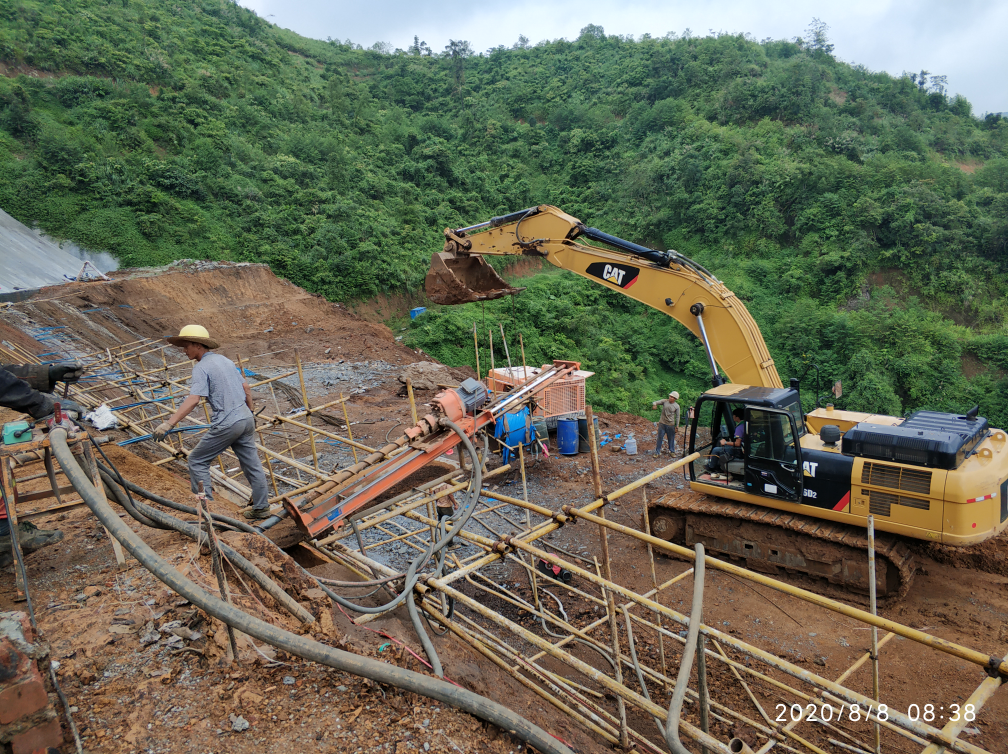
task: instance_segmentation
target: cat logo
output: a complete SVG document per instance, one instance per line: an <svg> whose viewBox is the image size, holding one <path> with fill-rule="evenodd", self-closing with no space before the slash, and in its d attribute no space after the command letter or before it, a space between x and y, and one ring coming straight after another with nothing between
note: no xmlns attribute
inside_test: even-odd
<svg viewBox="0 0 1008 754"><path fill-rule="evenodd" d="M598 262L589 265L586 270L586 274L599 278L604 281L617 286L623 289L627 289L637 281L639 274L639 268L623 265Z"/></svg>
<svg viewBox="0 0 1008 754"><path fill-rule="evenodd" d="M803 464L803 471L805 475L814 478L816 477L816 469L819 464L816 462L812 462L804 461Z"/></svg>

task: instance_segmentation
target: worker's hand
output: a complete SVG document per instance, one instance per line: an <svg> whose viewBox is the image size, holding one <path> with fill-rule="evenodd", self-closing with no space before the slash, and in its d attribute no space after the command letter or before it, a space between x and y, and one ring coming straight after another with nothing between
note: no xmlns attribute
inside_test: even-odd
<svg viewBox="0 0 1008 754"><path fill-rule="evenodd" d="M168 421L164 421L156 427L152 434L153 439L157 442L161 442L165 440L166 437L173 427Z"/></svg>
<svg viewBox="0 0 1008 754"><path fill-rule="evenodd" d="M54 364L49 366L49 379L51 386L60 381L68 383L78 381L82 376L85 370L85 365L78 363L65 363L61 364Z"/></svg>

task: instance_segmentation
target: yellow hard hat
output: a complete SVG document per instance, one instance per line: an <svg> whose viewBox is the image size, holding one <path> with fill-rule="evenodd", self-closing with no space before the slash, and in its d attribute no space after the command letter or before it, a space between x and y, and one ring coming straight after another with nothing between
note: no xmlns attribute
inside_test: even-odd
<svg viewBox="0 0 1008 754"><path fill-rule="evenodd" d="M204 346L209 349L215 349L219 347L218 342L210 338L208 331L202 325L186 325L180 331L179 336L168 336L167 339L172 345L181 346L188 342L196 343Z"/></svg>

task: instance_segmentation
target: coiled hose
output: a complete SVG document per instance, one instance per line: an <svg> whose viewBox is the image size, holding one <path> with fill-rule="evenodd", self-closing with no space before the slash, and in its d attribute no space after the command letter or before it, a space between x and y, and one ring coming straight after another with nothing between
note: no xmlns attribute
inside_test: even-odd
<svg viewBox="0 0 1008 754"><path fill-rule="evenodd" d="M122 477L114 468L107 467L98 461L99 470L115 478L116 482L127 490L158 504L180 512L197 515L196 509L161 496L149 491ZM261 534L260 530L255 527L237 519L220 514L212 513L213 520L228 527L248 533Z"/></svg>
<svg viewBox="0 0 1008 754"><path fill-rule="evenodd" d="M569 748L537 726L498 703L463 688L386 663L340 650L281 629L246 613L208 593L179 573L127 526L101 497L91 482L78 466L67 444L66 430L57 428L50 431L50 441L53 452L69 481L101 523L142 565L167 586L213 617L253 637L301 658L415 693L453 706L510 732L546 754L573 754Z"/></svg>

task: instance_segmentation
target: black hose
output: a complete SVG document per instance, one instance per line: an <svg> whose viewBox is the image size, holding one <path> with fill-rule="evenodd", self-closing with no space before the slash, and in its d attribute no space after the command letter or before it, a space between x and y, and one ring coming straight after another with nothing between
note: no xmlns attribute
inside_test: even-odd
<svg viewBox="0 0 1008 754"><path fill-rule="evenodd" d="M313 616L270 578L241 554L223 542L218 546L234 567L243 572L251 578L288 611L303 623L311 623L315 620ZM136 503L136 507L146 516L158 522L164 528L171 529L199 543L202 538L201 527L184 521L143 503ZM121 504L126 497L115 483L114 479L104 472L100 471L103 480Z"/></svg>
<svg viewBox="0 0 1008 754"><path fill-rule="evenodd" d="M475 503L478 498L482 482L482 472L479 466L479 460L474 447L466 434L458 425L446 418L442 418L439 424L453 430L459 437L464 450L468 453L474 470L473 483L473 491L469 496L465 504L449 518L456 525L435 543L433 535L428 554L421 555L411 564L403 594L408 595L406 601L407 610L413 626L430 661L433 672L440 677L444 676L440 660L418 613L413 586L417 581L416 571L422 566L415 566L422 557L424 564L429 557L443 552L456 533L462 529L475 509ZM438 563L438 576L443 566L443 558ZM444 527L443 520L439 527ZM412 585L409 578L413 579Z"/></svg>
<svg viewBox="0 0 1008 754"><path fill-rule="evenodd" d="M116 515L76 464L66 442L66 430L54 428L49 435L53 451L71 484L103 525L142 565L167 586L210 615L257 639L302 658L428 697L460 709L510 732L546 754L573 754L569 748L537 726L498 703L460 687L382 662L333 648L279 628L248 614L208 593L183 576L164 560Z"/></svg>
<svg viewBox="0 0 1008 754"><path fill-rule="evenodd" d="M178 511L197 515L196 509L155 494L143 488L128 480L124 480L129 489L157 504L166 506ZM212 514L214 521L244 532L262 536L263 532L255 527L233 518L218 514ZM321 579L308 571L294 561L292 561L308 578L313 580L331 599L335 599L336 595L328 586L330 579ZM99 471L104 473L111 481L111 471L102 464L98 463ZM276 543L264 536L263 539L283 554L288 557ZM167 514L157 511L158 514L166 515L165 521L169 520L183 524L180 520ZM348 582L347 586L357 586L359 582ZM174 525L168 525L169 529L180 531ZM371 585L369 582L361 582L361 586ZM403 577L399 575L388 580L393 580ZM338 582L333 582L334 586L343 586ZM276 516L269 520L280 521ZM121 498L113 492L118 502ZM113 485L112 490L117 489L117 485ZM179 531L187 536L190 533ZM362 598L368 595L359 595L358 598ZM251 576L256 579L258 584L258 576ZM226 552L235 552L229 548ZM249 568L255 568L249 562ZM107 481L103 476L103 481Z"/></svg>
<svg viewBox="0 0 1008 754"><path fill-rule="evenodd" d="M91 443L109 465L122 486L125 490L125 500L122 502L123 506L132 516L145 525L155 528L164 529L165 527L147 518L137 511L132 497L124 479L121 474L92 435L85 428L84 430Z"/></svg>
<svg viewBox="0 0 1008 754"><path fill-rule="evenodd" d="M98 462L99 470L111 476L114 472L120 486L124 486L127 491L131 491L153 502L180 512L188 513L192 515L198 515L196 508L179 503L149 491L124 478L116 471L113 465L111 469ZM248 533L257 534L261 533L257 528L237 519L219 514L211 514L215 522Z"/></svg>

